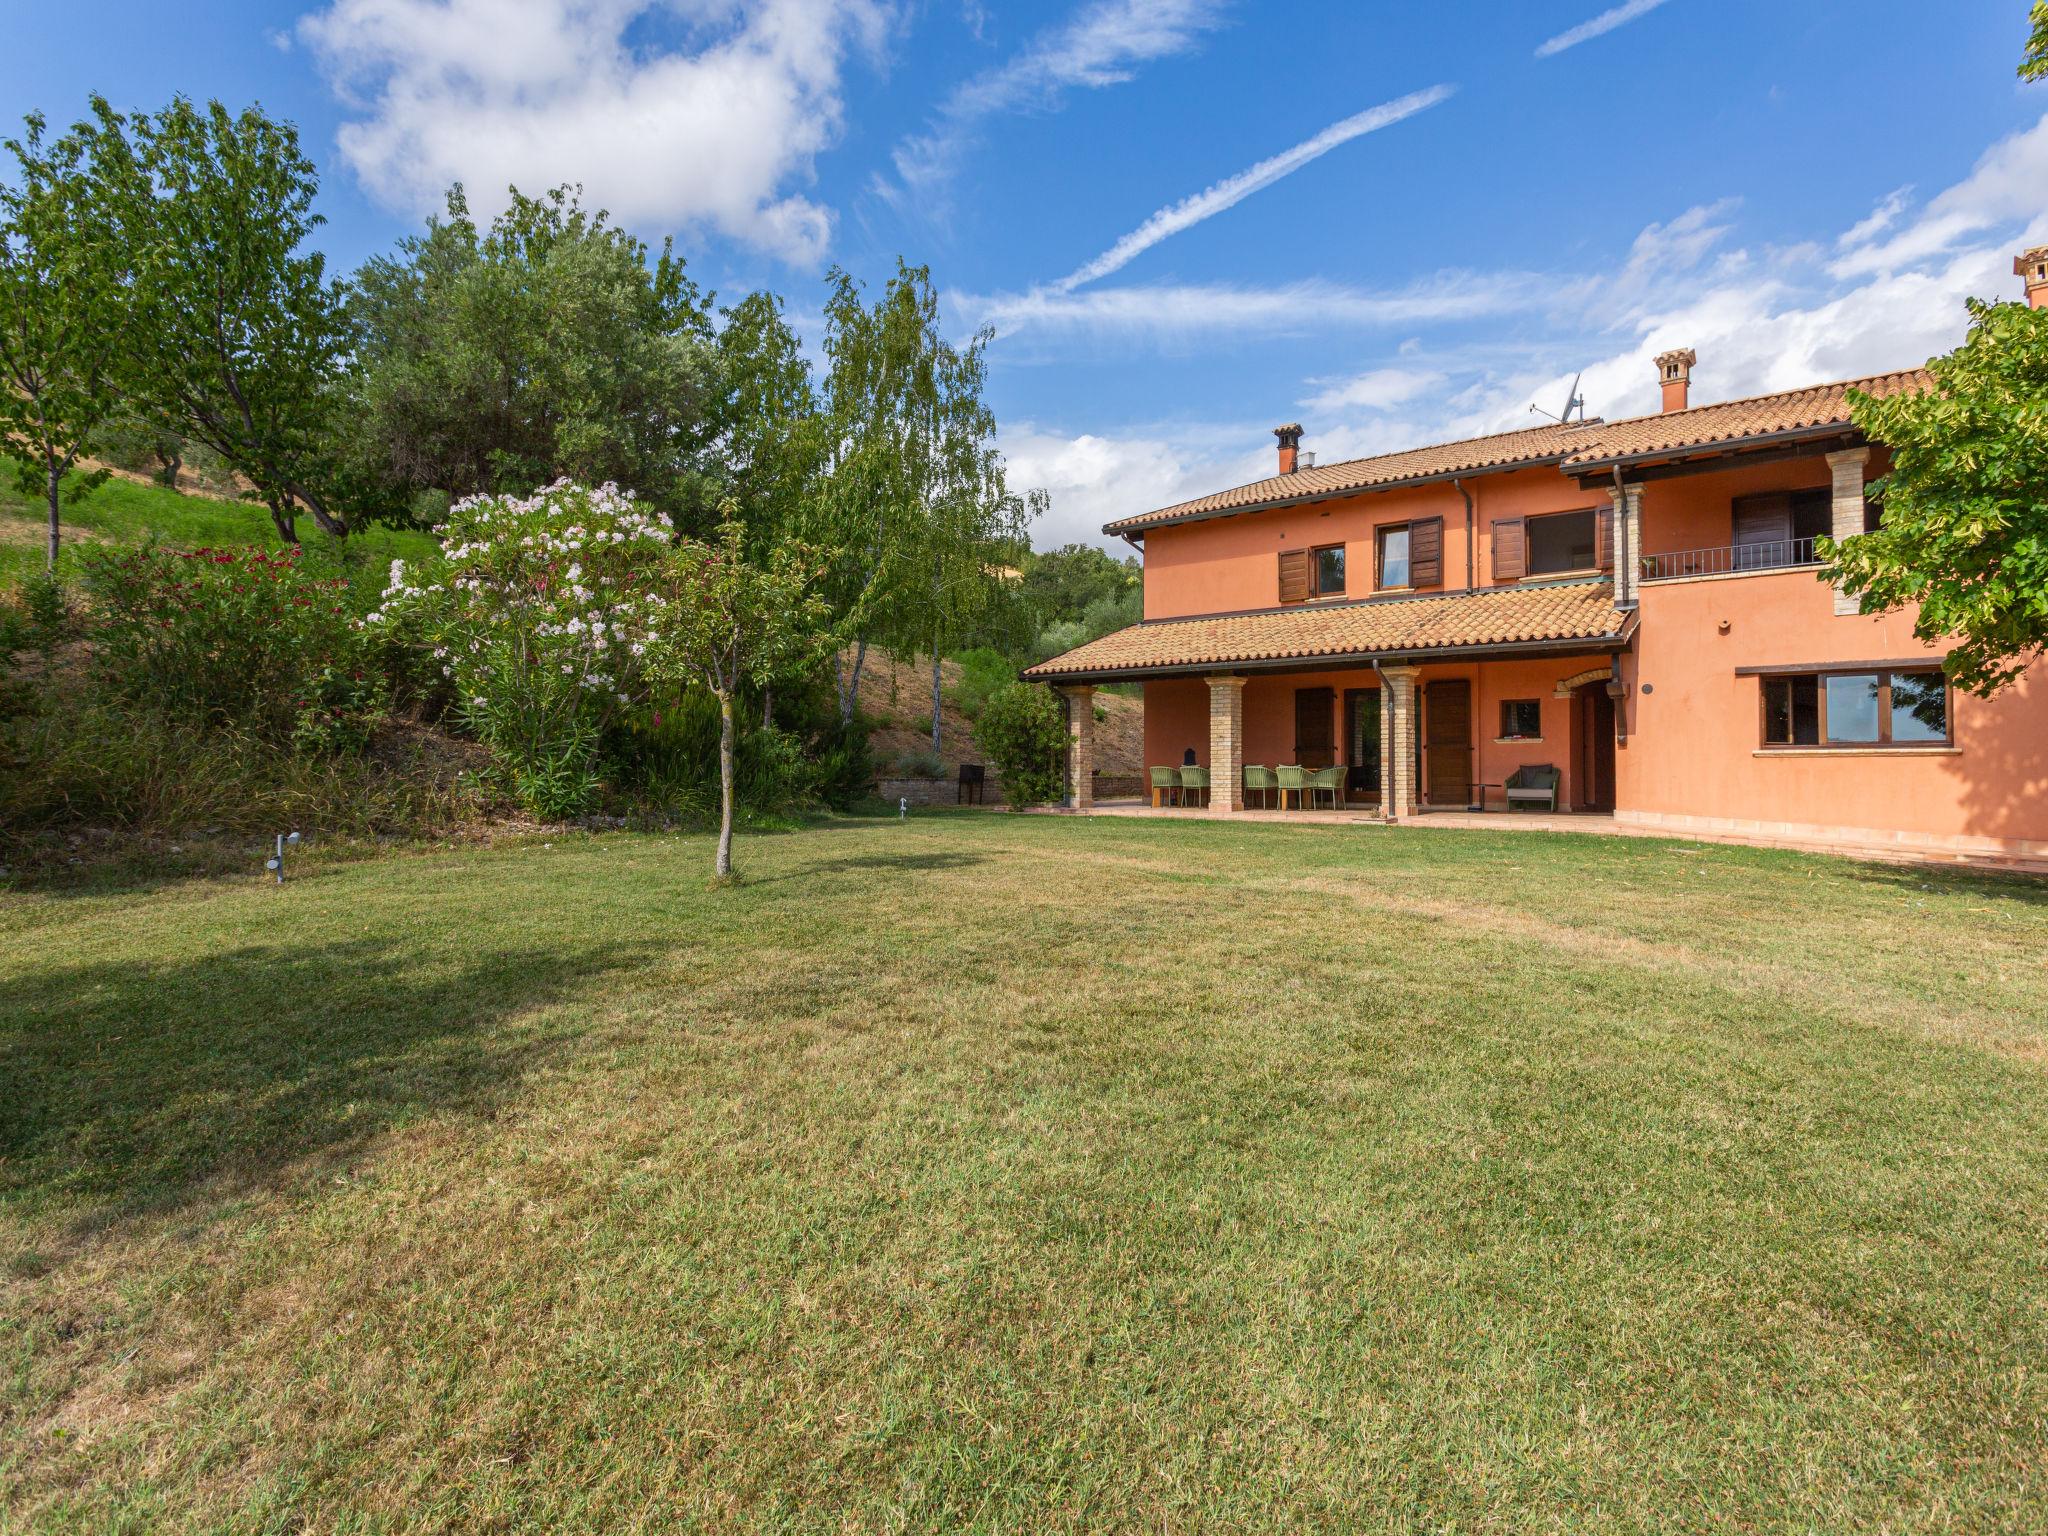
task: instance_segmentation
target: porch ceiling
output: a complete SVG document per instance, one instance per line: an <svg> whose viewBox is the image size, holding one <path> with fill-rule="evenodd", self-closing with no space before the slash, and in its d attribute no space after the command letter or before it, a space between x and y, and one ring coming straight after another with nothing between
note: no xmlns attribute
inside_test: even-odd
<svg viewBox="0 0 2048 1536"><path fill-rule="evenodd" d="M1145 622L1104 637L1025 670L1026 678L1047 681L1076 681L1247 668L1274 669L1320 660L1424 660L1439 656L1611 649L1626 643L1634 616L1616 611L1611 582L1603 580L1530 585L1427 597L1307 605L1237 614Z"/></svg>

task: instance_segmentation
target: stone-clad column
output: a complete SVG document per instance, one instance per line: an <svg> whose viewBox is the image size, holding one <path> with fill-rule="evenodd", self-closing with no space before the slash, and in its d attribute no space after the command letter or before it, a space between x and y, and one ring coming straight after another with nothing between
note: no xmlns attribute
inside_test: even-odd
<svg viewBox="0 0 2048 1536"><path fill-rule="evenodd" d="M1838 542L1863 533L1866 513L1865 474L1870 451L1868 446L1828 453L1825 457L1832 475L1832 536ZM1859 600L1847 594L1838 586L1835 590L1835 614L1844 616L1857 614L1860 610Z"/></svg>
<svg viewBox="0 0 2048 1536"><path fill-rule="evenodd" d="M1210 723L1209 768L1211 809L1218 812L1234 812L1243 809L1243 695L1246 679L1241 676L1213 676L1208 679L1210 702Z"/></svg>
<svg viewBox="0 0 2048 1536"><path fill-rule="evenodd" d="M1072 808L1082 811L1091 809L1094 803L1093 788L1094 759L1093 755L1094 689L1091 685L1060 688L1067 702L1068 718L1068 770Z"/></svg>
<svg viewBox="0 0 2048 1536"><path fill-rule="evenodd" d="M1641 534L1641 505L1643 489L1640 485L1626 485L1620 494L1611 490L1607 493L1612 505L1612 530L1614 562L1614 596L1616 607L1625 611L1638 605L1642 557Z"/></svg>
<svg viewBox="0 0 2048 1536"><path fill-rule="evenodd" d="M1392 820L1417 814L1415 709L1417 666L1388 666L1380 668L1382 720L1382 818Z"/></svg>

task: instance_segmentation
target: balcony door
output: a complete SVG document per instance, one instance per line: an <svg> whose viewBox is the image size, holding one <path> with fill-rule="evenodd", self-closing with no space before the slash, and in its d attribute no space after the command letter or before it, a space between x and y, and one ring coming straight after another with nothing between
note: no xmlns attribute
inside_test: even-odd
<svg viewBox="0 0 2048 1536"><path fill-rule="evenodd" d="M1467 806L1472 802L1471 687L1467 679L1441 679L1427 683L1424 689L1423 726L1425 797L1428 803L1436 807Z"/></svg>

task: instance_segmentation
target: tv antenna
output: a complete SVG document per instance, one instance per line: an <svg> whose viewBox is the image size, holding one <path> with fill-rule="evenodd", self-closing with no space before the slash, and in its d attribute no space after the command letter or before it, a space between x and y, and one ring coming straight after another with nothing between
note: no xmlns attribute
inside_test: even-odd
<svg viewBox="0 0 2048 1536"><path fill-rule="evenodd" d="M1560 424L1569 424L1575 411L1581 424L1585 421L1585 401L1579 390L1579 384L1583 376L1583 370L1576 374L1568 392L1562 413L1554 415L1533 404L1529 407L1532 413L1543 415Z"/></svg>

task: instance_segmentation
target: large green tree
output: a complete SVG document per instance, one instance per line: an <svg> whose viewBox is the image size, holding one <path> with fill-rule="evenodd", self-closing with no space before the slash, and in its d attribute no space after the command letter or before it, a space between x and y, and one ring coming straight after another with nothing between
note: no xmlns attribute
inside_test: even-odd
<svg viewBox="0 0 2048 1536"><path fill-rule="evenodd" d="M714 497L700 472L715 374L709 307L668 243L657 253L580 202L579 188L561 187L535 199L512 191L510 206L480 231L459 186L449 193L446 215L356 273L349 308L358 373L347 432L349 465L391 504L413 504L426 494L522 493L563 476L586 484L616 483L673 518L702 510Z"/></svg>
<svg viewBox="0 0 2048 1536"><path fill-rule="evenodd" d="M1035 505L1010 496L994 441L996 423L984 399L986 332L957 348L945 337L929 270L899 262L896 273L873 304L865 302L859 284L841 269L831 273L824 345L829 364L822 407L823 477L806 503L804 532L831 556L823 584L846 645L835 672L842 718L851 719L868 648L874 641L933 656L934 740L939 739L939 653L971 632L977 614L993 596L989 586Z"/></svg>
<svg viewBox="0 0 2048 1536"><path fill-rule="evenodd" d="M182 96L161 112L123 115L96 96L88 134L91 172L87 215L97 221L122 271L123 314L117 381L128 400L163 430L205 445L266 504L282 538L296 541L296 512L304 507L330 535L346 535L331 450L331 428L347 356L340 288L325 277L324 258L306 244L323 219L313 211L318 177L293 128L252 107L234 115L216 101L202 109Z"/></svg>
<svg viewBox="0 0 2048 1536"><path fill-rule="evenodd" d="M84 140L77 132L46 142L44 118L31 114L21 135L3 141L16 163L16 177L0 186L0 450L18 463L25 493L47 500L47 562L54 571L59 552L65 479L118 403L111 375L121 335L115 305L117 272L110 247L87 218ZM74 495L105 478L102 472L74 483Z"/></svg>
<svg viewBox="0 0 2048 1536"><path fill-rule="evenodd" d="M1865 613L1918 605L1914 633L1929 644L1950 643L1946 670L1958 687L1985 696L2008 684L2048 646L2048 310L1971 301L1972 328L1960 349L1930 363L1935 385L1928 392L1876 398L1852 392L1852 412L1858 427L1891 450L1892 470L1871 488L1883 508L1878 529L1840 542L1822 541L1827 577L1859 597Z"/></svg>

